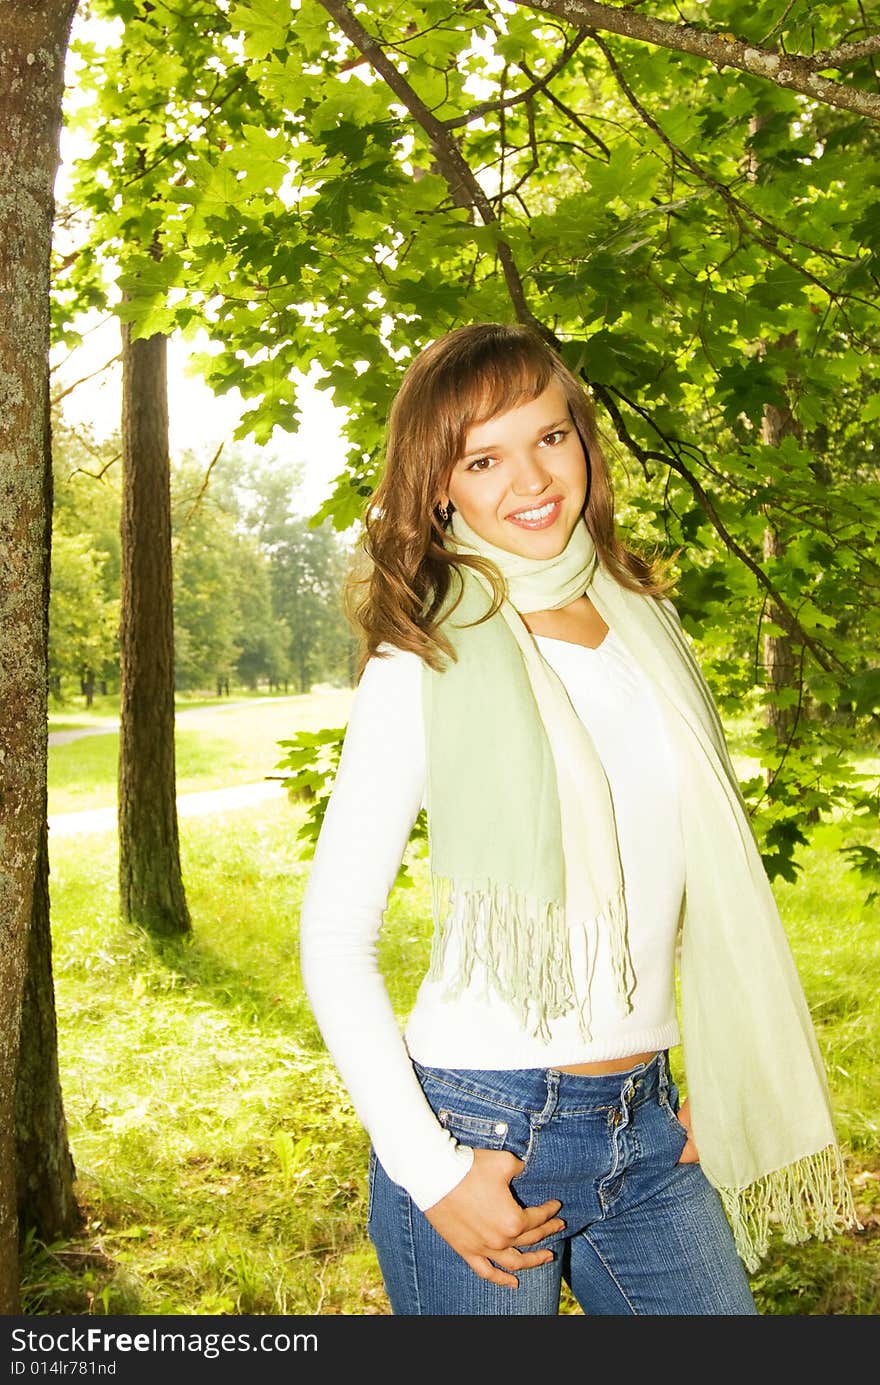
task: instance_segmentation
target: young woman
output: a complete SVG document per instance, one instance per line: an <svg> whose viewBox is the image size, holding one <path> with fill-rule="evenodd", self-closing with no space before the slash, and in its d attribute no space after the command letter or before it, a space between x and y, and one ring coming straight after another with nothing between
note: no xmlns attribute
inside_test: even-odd
<svg viewBox="0 0 880 1385"><path fill-rule="evenodd" d="M616 532L611 483L588 394L551 348L527 328L477 323L438 339L411 363L390 412L384 475L364 517L365 573L352 575L350 611L364 639L360 673L337 775L308 880L300 924L303 980L325 1041L370 1139L367 1223L394 1314L557 1314L563 1275L585 1314L755 1314L746 1269L756 1269L774 1223L791 1242L858 1224L832 1124L826 1080L806 1005L710 693L668 595L664 564L628 549ZM413 824L426 806L435 933L431 961L402 1034L377 964L376 938ZM682 1039L689 1097L680 1107L667 1053ZM675 1008L675 958L680 958L682 1035Z"/></svg>

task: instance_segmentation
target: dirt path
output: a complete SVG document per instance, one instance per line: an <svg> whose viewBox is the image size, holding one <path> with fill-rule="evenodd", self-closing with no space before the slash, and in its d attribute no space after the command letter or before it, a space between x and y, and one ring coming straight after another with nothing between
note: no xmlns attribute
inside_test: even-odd
<svg viewBox="0 0 880 1385"><path fill-rule="evenodd" d="M248 700L231 701L210 706L184 708L177 711L175 719L194 714L207 714L221 712L236 707L248 707L295 700L295 695L280 695ZM107 724L91 727L85 727L59 731L49 731L48 736L49 747L64 745L86 737L116 734L120 728L117 720Z"/></svg>
<svg viewBox="0 0 880 1385"><path fill-rule="evenodd" d="M287 790L276 780L264 780L259 782L180 795L177 800L178 816L183 817L209 815L256 806L270 800L283 798ZM115 806L57 814L49 817L50 839L79 834L112 830L116 827L117 811Z"/></svg>

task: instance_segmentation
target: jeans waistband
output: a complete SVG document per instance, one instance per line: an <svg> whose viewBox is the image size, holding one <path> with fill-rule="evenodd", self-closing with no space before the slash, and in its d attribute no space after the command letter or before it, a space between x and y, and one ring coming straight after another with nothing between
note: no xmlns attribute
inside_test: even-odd
<svg viewBox="0 0 880 1385"><path fill-rule="evenodd" d="M550 1068L504 1069L449 1069L423 1066L413 1060L413 1067L418 1075L458 1090L492 1098L538 1114L546 1109L551 1101L556 1111L598 1109L622 1103L635 1107L657 1095L665 1096L669 1085L668 1050L657 1051L652 1059L620 1072L604 1074L573 1074Z"/></svg>

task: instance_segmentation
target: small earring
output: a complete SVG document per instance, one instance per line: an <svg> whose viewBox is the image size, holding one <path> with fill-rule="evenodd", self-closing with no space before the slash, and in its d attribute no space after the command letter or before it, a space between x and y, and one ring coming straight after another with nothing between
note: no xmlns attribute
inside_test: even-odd
<svg viewBox="0 0 880 1385"><path fill-rule="evenodd" d="M443 524L447 524L449 517L449 513L448 506L438 505L438 510Z"/></svg>

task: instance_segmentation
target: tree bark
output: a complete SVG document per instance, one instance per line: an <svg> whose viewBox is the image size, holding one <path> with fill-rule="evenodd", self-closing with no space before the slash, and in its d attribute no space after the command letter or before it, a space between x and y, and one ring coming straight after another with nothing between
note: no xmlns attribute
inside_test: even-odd
<svg viewBox="0 0 880 1385"><path fill-rule="evenodd" d="M84 1223L74 1192L75 1168L69 1147L59 1074L48 891L49 862L45 843L42 839L37 866L37 884L29 930L27 972L23 1002L15 1103L18 1214L20 1236L32 1229L45 1244L75 1233Z"/></svg>
<svg viewBox="0 0 880 1385"><path fill-rule="evenodd" d="M880 119L880 95L875 91L829 79L821 75L823 70L844 70L853 63L880 51L880 34L872 34L855 43L842 43L833 49L813 54L793 54L762 48L727 32L678 23L640 13L633 5L611 5L590 0L517 0L523 7L554 15L582 29L610 32L655 46L700 57L720 69L730 67L798 92L814 100L876 120Z"/></svg>
<svg viewBox="0 0 880 1385"><path fill-rule="evenodd" d="M48 684L48 609L51 507L49 387L49 284L54 182L58 164L65 57L76 0L33 0L27 5L0 0L0 333L0 776L0 1220L0 1314L18 1312L18 1205L15 1138L15 1099L22 1007L28 957L28 935L33 918L48 917L46 789Z"/></svg>
<svg viewBox="0 0 880 1385"><path fill-rule="evenodd" d="M173 597L166 358L167 342L163 335L133 341L130 323L123 325L123 486L121 527L120 726L118 816L120 905L123 918L155 933L173 935L189 931L190 922L180 866L175 774Z"/></svg>

